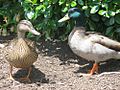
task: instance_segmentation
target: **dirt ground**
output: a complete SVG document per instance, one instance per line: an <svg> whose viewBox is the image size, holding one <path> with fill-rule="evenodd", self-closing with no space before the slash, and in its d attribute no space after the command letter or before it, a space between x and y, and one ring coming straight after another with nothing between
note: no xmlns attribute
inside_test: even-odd
<svg viewBox="0 0 120 90"><path fill-rule="evenodd" d="M30 77L31 77L32 82L30 83L24 83L19 81L18 78L27 74L27 71L15 68L13 72L16 79L17 80L13 81L7 79L9 71L9 65L8 63L4 58L0 48L0 90L120 90L120 61L118 60L110 60L106 62L101 62L100 64L99 73L89 77L87 76L81 76L81 74L85 74L88 73L88 72L92 66L93 63L76 56L77 55L73 54L66 42L55 41L51 42L46 41L39 41L37 44L38 49L37 50L39 54L39 56L37 62L34 63L32 72Z"/></svg>

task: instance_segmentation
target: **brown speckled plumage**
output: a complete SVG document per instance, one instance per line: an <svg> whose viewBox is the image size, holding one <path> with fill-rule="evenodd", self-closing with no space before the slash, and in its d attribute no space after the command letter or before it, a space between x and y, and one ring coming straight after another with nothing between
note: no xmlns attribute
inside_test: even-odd
<svg viewBox="0 0 120 90"><path fill-rule="evenodd" d="M13 66L17 68L27 68L31 66L37 59L38 56L35 50L35 47L34 42L27 39L21 39L23 38L16 40L14 40L12 41L6 52L6 58L9 63Z"/></svg>
<svg viewBox="0 0 120 90"><path fill-rule="evenodd" d="M30 32L35 35L40 35L40 33L35 30L32 25L30 21L25 20L21 20L17 26L17 29L18 35L17 39L13 39L7 46L5 50L5 56L11 67L10 68L10 79L14 79L12 77L12 68L13 66L17 68L24 68L28 69L29 67L29 71L27 77L23 79L26 79L30 81L29 78L29 77L31 70L31 65L37 60L38 54L36 53L35 42L25 38L25 34L26 32Z"/></svg>

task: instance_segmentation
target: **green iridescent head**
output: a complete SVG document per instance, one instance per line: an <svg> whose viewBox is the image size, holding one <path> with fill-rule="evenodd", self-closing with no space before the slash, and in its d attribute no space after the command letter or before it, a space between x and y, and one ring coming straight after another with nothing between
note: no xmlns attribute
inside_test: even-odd
<svg viewBox="0 0 120 90"><path fill-rule="evenodd" d="M67 14L61 19L57 22L61 22L71 19L76 19L82 16L82 12L77 8L73 8L69 9Z"/></svg>

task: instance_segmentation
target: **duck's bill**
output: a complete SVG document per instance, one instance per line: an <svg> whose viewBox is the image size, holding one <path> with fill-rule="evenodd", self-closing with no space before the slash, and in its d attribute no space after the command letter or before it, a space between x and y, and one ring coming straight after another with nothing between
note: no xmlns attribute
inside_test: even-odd
<svg viewBox="0 0 120 90"><path fill-rule="evenodd" d="M58 21L59 22L63 22L70 19L70 18L67 13L63 18Z"/></svg>
<svg viewBox="0 0 120 90"><path fill-rule="evenodd" d="M34 29L33 29L29 31L31 32L31 33L35 35L39 35L41 34Z"/></svg>

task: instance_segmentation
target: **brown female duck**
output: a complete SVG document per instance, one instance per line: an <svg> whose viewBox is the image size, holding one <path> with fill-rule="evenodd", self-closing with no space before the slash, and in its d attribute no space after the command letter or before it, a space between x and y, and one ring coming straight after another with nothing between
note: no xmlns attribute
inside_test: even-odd
<svg viewBox="0 0 120 90"><path fill-rule="evenodd" d="M59 22L67 21L65 20L71 19L75 20L75 26L71 33L70 34L68 38L68 43L73 52L79 56L80 56L90 61L94 61L95 62L90 72L91 73L87 75L91 75L96 71L98 71L98 63L101 61L105 61L112 58L119 59L120 59L120 43L116 41L110 39L102 35L101 35L94 33L90 33L86 32L86 30L84 20L84 14L77 8L72 8L68 11L68 15L67 13L61 20L60 18Z"/></svg>
<svg viewBox="0 0 120 90"><path fill-rule="evenodd" d="M22 20L18 23L17 28L17 35L18 35L17 39L12 40L6 48L8 48L5 51L6 55L5 56L10 65L10 72L9 79L13 79L12 74L13 66L17 68L20 68L29 69L28 74L26 77L22 78L21 79L21 80L30 81L29 77L30 75L30 73L32 69L31 65L37 60L38 55L35 50L35 46L34 42L30 40L25 38L25 34L26 32L30 32L35 35L40 35L40 33L36 31L33 27L33 26L30 21L26 20Z"/></svg>

